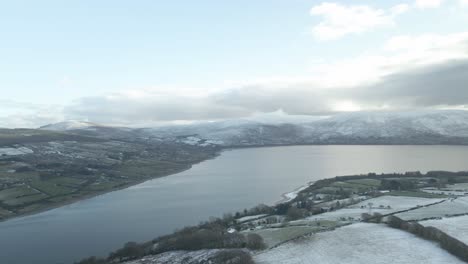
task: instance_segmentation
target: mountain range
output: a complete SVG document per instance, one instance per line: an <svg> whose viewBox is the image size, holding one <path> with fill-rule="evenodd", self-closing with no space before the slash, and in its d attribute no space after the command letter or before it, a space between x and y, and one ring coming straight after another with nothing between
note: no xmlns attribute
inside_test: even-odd
<svg viewBox="0 0 468 264"><path fill-rule="evenodd" d="M183 125L169 125L145 128L133 128L106 126L88 122L70 121L47 125L40 128L44 130L65 131L75 134L108 138L126 138L130 139L141 138L170 140L192 145L217 145L227 147L305 144L468 144L468 111L458 110L430 110L432 111L402 112L356 112L344 113L323 117L287 115L280 111L263 115L258 115L252 118L227 120L211 122L199 122Z"/></svg>

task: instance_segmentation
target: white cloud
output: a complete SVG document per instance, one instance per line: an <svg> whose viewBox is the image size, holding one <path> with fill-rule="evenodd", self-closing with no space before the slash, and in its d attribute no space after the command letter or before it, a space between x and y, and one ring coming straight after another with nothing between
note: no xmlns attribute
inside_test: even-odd
<svg viewBox="0 0 468 264"><path fill-rule="evenodd" d="M405 13L410 10L410 6L407 4L398 4L391 8L390 10L392 14L397 15Z"/></svg>
<svg viewBox="0 0 468 264"><path fill-rule="evenodd" d="M459 0L459 4L463 7L468 7L468 0Z"/></svg>
<svg viewBox="0 0 468 264"><path fill-rule="evenodd" d="M437 8L441 6L444 1L445 0L416 0L415 2L415 6L418 8L422 9L433 8Z"/></svg>
<svg viewBox="0 0 468 264"><path fill-rule="evenodd" d="M448 107L468 105L468 90L465 85L468 81L468 32L456 34L440 35L400 36L392 38L375 54L368 54L332 63L315 66L307 76L276 76L272 78L264 78L242 84L234 88L215 91L202 95L190 94L165 94L147 89L125 92L102 97L83 98L65 110L68 117L75 119L88 119L94 122L121 123L126 124L136 123L167 122L177 120L210 120L245 117L257 112L270 112L281 109L290 114L305 114L320 115L337 111L373 110L380 109L395 109L413 107Z"/></svg>
<svg viewBox="0 0 468 264"><path fill-rule="evenodd" d="M437 50L442 51L444 50L453 54L457 56L463 54L466 50L466 42L468 39L468 32L457 33L444 35L440 34L423 34L415 36L416 35L406 35L396 36L389 39L385 44L384 49L390 51L409 51L413 52L418 51L435 51ZM431 57L426 59L432 59Z"/></svg>
<svg viewBox="0 0 468 264"><path fill-rule="evenodd" d="M425 34L414 36L403 35L390 38L383 46L381 51L371 54L367 54L330 63L324 63L315 65L311 70L311 77L306 80L296 77L296 83L301 82L313 83L317 86L325 88L342 87L351 87L378 82L385 76L398 72L409 70L420 67L452 60L468 58L468 32L462 33L444 35L430 34Z"/></svg>
<svg viewBox="0 0 468 264"><path fill-rule="evenodd" d="M188 89L169 89L165 87L142 89L133 89L103 96L80 98L73 104L62 109L60 106L51 107L0 100L0 126L19 127L36 127L48 123L60 121L64 118L87 120L94 122L126 125L159 123L179 121L211 120L246 117L259 112L270 112L281 109L290 114L304 114L321 115L337 111L345 111L431 107L459 108L468 106L468 74L468 32L462 33L440 35L436 34L406 35L392 37L377 52L328 63L315 64L313 68L309 69L309 74L300 76L280 76L260 78L252 81L245 81L229 89L200 90Z"/></svg>
<svg viewBox="0 0 468 264"><path fill-rule="evenodd" d="M312 28L312 33L318 40L330 40L337 39L346 35L367 32L379 28L391 27L395 25L394 17L403 13L409 10L409 6L405 4L399 4L389 9L391 10L376 9L366 5L352 5L348 6L337 3L324 2L319 5L315 6L310 10L310 14L314 16L320 16L324 19Z"/></svg>
<svg viewBox="0 0 468 264"><path fill-rule="evenodd" d="M17 128L21 127L30 128L36 128L45 124L57 122L64 120L63 111L63 107L56 105L45 105L28 103L18 102L10 100L0 100L0 105L2 106L0 109L0 127L7 128Z"/></svg>

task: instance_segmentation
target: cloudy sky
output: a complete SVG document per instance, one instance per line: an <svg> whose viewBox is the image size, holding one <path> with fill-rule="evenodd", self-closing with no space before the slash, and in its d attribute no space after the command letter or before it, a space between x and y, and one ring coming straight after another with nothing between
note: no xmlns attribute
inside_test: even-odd
<svg viewBox="0 0 468 264"><path fill-rule="evenodd" d="M370 110L459 109L468 108L468 0L352 1L276 0L250 0L220 1L216 0L182 1L145 0L131 1L103 0L64 1L58 0L28 1L0 1L0 92L0 127L35 127L68 119L127 125L237 118L280 109L289 114L325 115L336 112Z"/></svg>

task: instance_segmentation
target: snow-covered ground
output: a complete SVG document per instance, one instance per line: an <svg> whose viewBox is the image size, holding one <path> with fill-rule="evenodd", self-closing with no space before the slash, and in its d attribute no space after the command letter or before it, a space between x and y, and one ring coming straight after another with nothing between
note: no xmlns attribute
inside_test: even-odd
<svg viewBox="0 0 468 264"><path fill-rule="evenodd" d="M267 214L258 214L260 215L255 215L242 217L235 220L239 223L242 223L253 220L256 220L267 216Z"/></svg>
<svg viewBox="0 0 468 264"><path fill-rule="evenodd" d="M457 217L444 218L439 220L430 220L418 222L425 226L432 226L437 228L451 236L467 244L468 244L468 216L461 216Z"/></svg>
<svg viewBox="0 0 468 264"><path fill-rule="evenodd" d="M455 184L447 185L444 189L444 190L459 191L463 191L468 192L468 183L459 183Z"/></svg>
<svg viewBox="0 0 468 264"><path fill-rule="evenodd" d="M338 202L341 206L345 206L354 204L362 201L367 200L368 197L366 196L360 196L354 195L354 196L350 198L333 200L326 202L322 202L321 201L320 206L325 207L334 207Z"/></svg>
<svg viewBox="0 0 468 264"><path fill-rule="evenodd" d="M417 197L395 196L389 196L385 196L377 197L378 198L369 199L357 204L349 206L352 208L361 208L361 206L368 208L371 203L373 208L382 208L380 207L387 208L389 205L393 212L394 211L398 211L412 208L418 206L422 206L438 202L445 199L423 198Z"/></svg>
<svg viewBox="0 0 468 264"><path fill-rule="evenodd" d="M433 217L443 217L452 215L468 213L468 197L461 197L456 199L450 199L442 203L426 207L421 208L414 210L397 214L395 215L405 220L420 220Z"/></svg>
<svg viewBox="0 0 468 264"><path fill-rule="evenodd" d="M86 129L95 126L102 126L95 123L87 122L88 121L68 120L70 121L58 122L60 123L50 124L39 128L45 130L62 131L78 129Z"/></svg>
<svg viewBox="0 0 468 264"><path fill-rule="evenodd" d="M305 264L340 264L344 263L349 264L385 264L389 263L398 264L435 264L448 263L455 264L464 263L441 248L435 243L421 239L409 233L400 230L389 228L384 225L359 223L341 228L331 232L319 233L308 238L300 239L286 243L278 247L259 254L254 257L257 264L267 264L271 263L294 264L298 263Z"/></svg>
<svg viewBox="0 0 468 264"><path fill-rule="evenodd" d="M11 156L20 155L29 154L33 153L33 150L30 149L25 147L20 147L18 148L0 148L0 156L4 155Z"/></svg>
<svg viewBox="0 0 468 264"><path fill-rule="evenodd" d="M367 208L344 208L334 211L311 216L305 219L311 221L329 220L330 221L340 221L344 218L347 221L356 221L360 220L363 213L371 213L371 214L375 213L386 214L392 212L396 210L382 209L374 209L370 210ZM293 221L290 223L294 224L305 221L303 220L299 220L297 221Z"/></svg>
<svg viewBox="0 0 468 264"><path fill-rule="evenodd" d="M212 145L218 145L222 144L222 142L213 140L205 140L198 137L192 136L189 136L179 141L181 142L190 145L196 145L204 147Z"/></svg>
<svg viewBox="0 0 468 264"><path fill-rule="evenodd" d="M282 195L283 199L277 203L281 203L288 202L296 198L299 193L300 192L308 187L314 183L312 182L308 183L310 184L304 185L302 186L297 188L293 191L291 192L285 193Z"/></svg>
<svg viewBox="0 0 468 264"><path fill-rule="evenodd" d="M460 191L445 189L429 188L423 188L420 190L427 193L438 194L448 195L459 196L463 196L467 194L468 192L468 191Z"/></svg>
<svg viewBox="0 0 468 264"><path fill-rule="evenodd" d="M216 254L222 250L213 249L208 250L188 251L174 251L166 252L161 254L143 257L144 258L137 260L124 263L126 264L176 264L199 263L209 263L208 260L216 255Z"/></svg>
<svg viewBox="0 0 468 264"><path fill-rule="evenodd" d="M446 186L445 189L447 189L457 191L457 190L460 191L468 191L468 183L454 183L456 184L451 184Z"/></svg>
<svg viewBox="0 0 468 264"><path fill-rule="evenodd" d="M300 226L289 226L291 227L275 228L271 228L256 230L252 232L248 231L245 233L255 233L260 235L263 239L268 248L274 247L275 246L286 241L296 238L303 235L311 233L318 230L318 227Z"/></svg>
<svg viewBox="0 0 468 264"><path fill-rule="evenodd" d="M291 116L280 111L273 113L260 115L250 118L194 122L182 125L162 125L144 130L147 136L167 137L194 135L194 137L183 141L187 144L206 146L212 144L224 146L243 146L319 143L327 143L339 141L362 142L368 141L374 143L376 138L381 138L389 143L395 144L397 142L408 144L417 139L418 144L424 143L428 144L446 142L444 138L468 138L468 111L447 111L393 112L366 112L344 113L325 117L303 116ZM81 121L66 121L41 127L41 129L62 131L73 130L95 130L103 125ZM200 141L195 138L203 139L208 141Z"/></svg>
<svg viewBox="0 0 468 264"><path fill-rule="evenodd" d="M340 221L344 219L351 221L360 220L363 213L367 213L374 214L374 213L387 214L420 206L436 203L444 199L423 198L396 196L382 196L375 198L369 199L353 205L334 211L311 216L305 219L309 221L325 220L336 221ZM370 209L369 204L373 204Z"/></svg>
<svg viewBox="0 0 468 264"><path fill-rule="evenodd" d="M431 134L435 134L447 136L459 136L461 137L468 136L468 112L464 111L412 111L410 112L359 112L338 114L326 119L321 120L311 123L311 127L312 133L321 135L325 137L332 135L353 136L368 137L372 136L387 137L399 137L403 136L416 135L421 132Z"/></svg>
<svg viewBox="0 0 468 264"><path fill-rule="evenodd" d="M198 145L200 141L201 141L203 140L197 137L191 136L190 136L188 137L187 137L183 140L182 141L183 143L191 145Z"/></svg>

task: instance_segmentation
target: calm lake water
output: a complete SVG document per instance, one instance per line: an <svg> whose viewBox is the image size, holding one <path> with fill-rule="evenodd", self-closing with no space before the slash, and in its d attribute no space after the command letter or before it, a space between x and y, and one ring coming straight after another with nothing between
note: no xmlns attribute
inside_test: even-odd
<svg viewBox="0 0 468 264"><path fill-rule="evenodd" d="M35 215L10 220L0 224L0 263L11 264L42 264L71 263L86 256L97 255L104 255L128 241L145 241L187 225L195 224L212 216L220 216L224 213L249 208L260 203L272 204L281 199L281 194L290 191L311 181L336 176L373 172L394 172L440 170L468 170L468 147L464 146L289 146L282 147L239 149L225 151L217 158L194 165L192 169L175 175L153 180L122 190L114 192Z"/></svg>

